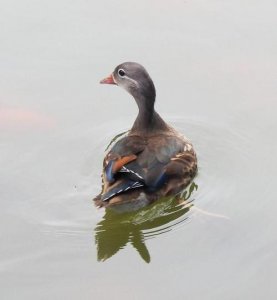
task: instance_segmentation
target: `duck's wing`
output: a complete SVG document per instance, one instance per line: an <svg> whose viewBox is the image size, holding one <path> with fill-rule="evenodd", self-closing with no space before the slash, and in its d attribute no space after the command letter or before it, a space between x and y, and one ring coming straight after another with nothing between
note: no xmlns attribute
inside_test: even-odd
<svg viewBox="0 0 277 300"><path fill-rule="evenodd" d="M126 192L133 189L134 189L145 186L143 185L145 184L138 181L134 181L127 178L125 179L120 181L110 188L102 195L101 199L102 201L106 201L110 199L116 195Z"/></svg>
<svg viewBox="0 0 277 300"><path fill-rule="evenodd" d="M107 157L105 169L105 178L108 183L108 187L102 196L102 201L108 200L114 196L132 189L143 187L150 192L154 192L170 181L171 178L182 180L185 176L190 182L190 177L196 172L196 157L192 146L184 140L173 136L165 136L163 137L154 137L147 142L143 139L138 139L128 140L116 146Z"/></svg>
<svg viewBox="0 0 277 300"><path fill-rule="evenodd" d="M145 150L147 143L142 137L136 136L127 136L117 142L112 148L104 160L104 174L103 178L104 184L104 189L101 198L102 201L106 201L118 194L134 189L144 186L143 171L139 165L135 163L133 166L129 167L128 166L137 159L138 155Z"/></svg>
<svg viewBox="0 0 277 300"><path fill-rule="evenodd" d="M138 136L127 136L117 142L109 152L104 160L104 172L106 180L110 183L113 183L115 179L115 175L119 172L126 173L126 174L131 173L135 174L135 170L126 168L124 167L131 162L136 160L139 154L145 150L147 143L142 137Z"/></svg>
<svg viewBox="0 0 277 300"><path fill-rule="evenodd" d="M184 187L188 185L191 181L195 175L197 170L197 161L195 153L193 148L188 149L185 145L183 151L176 153L174 156L170 158L168 162L164 164L162 163L163 166L159 168L153 168L148 172L147 176L146 185L148 186L148 190L153 192L159 189L166 184L168 192L174 188L174 185Z"/></svg>
<svg viewBox="0 0 277 300"><path fill-rule="evenodd" d="M147 173L145 177L145 183L149 191L155 191L160 188L166 183L167 183L173 178L181 180L184 178L189 178L191 174L195 174L197 161L196 160L196 156L192 146L190 142L180 137L173 136L169 136L158 140L151 144L148 155L147 154L148 159ZM146 153L147 155L146 151L142 155L143 157ZM136 160L140 160L140 156L139 158Z"/></svg>

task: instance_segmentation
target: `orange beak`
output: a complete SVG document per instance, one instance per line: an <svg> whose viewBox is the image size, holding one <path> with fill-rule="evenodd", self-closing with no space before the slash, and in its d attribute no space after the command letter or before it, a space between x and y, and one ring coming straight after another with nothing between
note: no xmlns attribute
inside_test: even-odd
<svg viewBox="0 0 277 300"><path fill-rule="evenodd" d="M100 81L101 84L115 84L116 86L116 82L115 82L112 74L110 75L109 76L105 78Z"/></svg>

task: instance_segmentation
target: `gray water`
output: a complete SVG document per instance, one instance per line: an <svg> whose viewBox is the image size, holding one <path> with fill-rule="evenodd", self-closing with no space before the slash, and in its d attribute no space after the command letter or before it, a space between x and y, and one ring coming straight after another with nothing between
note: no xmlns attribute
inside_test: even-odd
<svg viewBox="0 0 277 300"><path fill-rule="evenodd" d="M1 197L0 224L1 243L0 250L0 299L263 299L276 299L277 252L276 219L276 141L277 17L277 6L274 0L258 1L200 1L66 1L2 0L0 6L0 163L0 193ZM137 112L134 101L126 92L115 86L99 86L99 80L109 74L117 64L129 60L139 62L145 66L154 80L157 91L157 109L162 116L192 141L198 154L199 172L195 180L197 187L190 196L191 206L185 207L167 200L134 214L116 215L96 209L91 200L101 189L101 168L105 148L114 136L130 128Z"/></svg>

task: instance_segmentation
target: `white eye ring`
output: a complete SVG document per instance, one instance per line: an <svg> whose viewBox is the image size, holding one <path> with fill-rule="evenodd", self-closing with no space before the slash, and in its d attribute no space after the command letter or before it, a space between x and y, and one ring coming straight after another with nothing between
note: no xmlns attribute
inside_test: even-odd
<svg viewBox="0 0 277 300"><path fill-rule="evenodd" d="M119 69L118 71L118 75L123 78L125 75L125 71L123 69Z"/></svg>

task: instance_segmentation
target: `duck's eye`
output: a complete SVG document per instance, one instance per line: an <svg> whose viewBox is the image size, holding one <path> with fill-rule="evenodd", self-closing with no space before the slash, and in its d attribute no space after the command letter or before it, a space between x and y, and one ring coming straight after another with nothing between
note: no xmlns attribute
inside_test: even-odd
<svg viewBox="0 0 277 300"><path fill-rule="evenodd" d="M120 77L124 77L125 75L125 71L123 69L119 69L118 72L118 73Z"/></svg>

